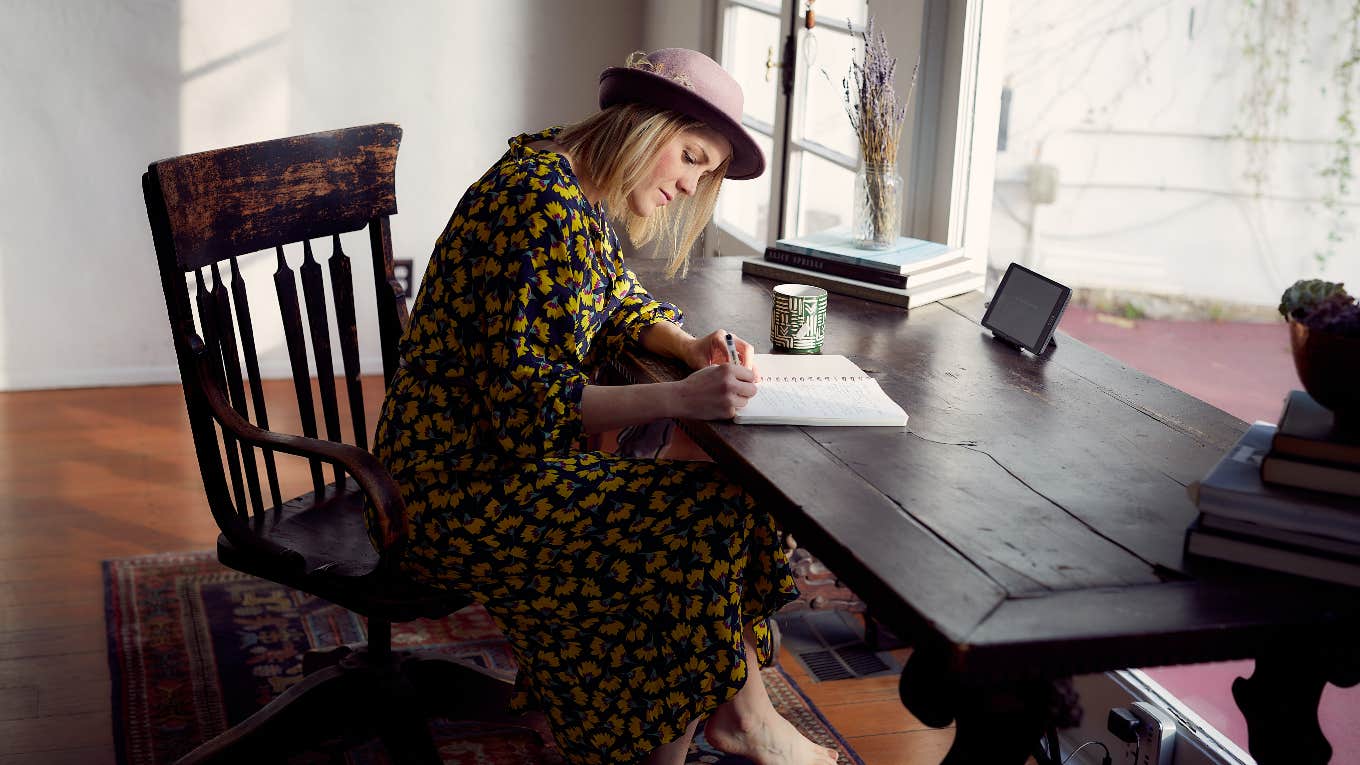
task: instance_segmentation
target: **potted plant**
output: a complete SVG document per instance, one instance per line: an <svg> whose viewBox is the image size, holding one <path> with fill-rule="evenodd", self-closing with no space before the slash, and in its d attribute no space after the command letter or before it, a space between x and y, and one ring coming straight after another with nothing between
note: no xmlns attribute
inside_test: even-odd
<svg viewBox="0 0 1360 765"><path fill-rule="evenodd" d="M1333 412L1338 427L1360 432L1360 304L1345 291L1343 284L1314 279L1297 281L1283 293L1279 309L1289 325L1292 354L1301 383L1310 396Z"/></svg>
<svg viewBox="0 0 1360 765"><path fill-rule="evenodd" d="M895 245L899 236L904 187L897 165L898 144L919 68L919 60L913 69L911 82L905 97L900 99L895 89L896 58L891 55L886 39L881 30L875 35L874 20L870 17L866 30L859 37L864 47L862 60L852 60L849 73L843 81L846 111L859 143L861 164L855 178L852 235L856 246L867 249L886 249Z"/></svg>

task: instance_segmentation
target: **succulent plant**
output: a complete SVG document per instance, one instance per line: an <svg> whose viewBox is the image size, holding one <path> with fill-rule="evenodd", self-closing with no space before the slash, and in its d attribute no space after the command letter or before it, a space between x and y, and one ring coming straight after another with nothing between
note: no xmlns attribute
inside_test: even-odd
<svg viewBox="0 0 1360 765"><path fill-rule="evenodd" d="M1335 294L1317 304L1302 320L1310 329L1351 337L1360 337L1360 304L1344 293Z"/></svg>
<svg viewBox="0 0 1360 765"><path fill-rule="evenodd" d="M1279 312L1288 319L1302 320L1321 304L1333 298L1337 298L1346 303L1354 304L1354 299L1347 294L1342 283L1337 283L1316 279L1297 281L1282 294Z"/></svg>

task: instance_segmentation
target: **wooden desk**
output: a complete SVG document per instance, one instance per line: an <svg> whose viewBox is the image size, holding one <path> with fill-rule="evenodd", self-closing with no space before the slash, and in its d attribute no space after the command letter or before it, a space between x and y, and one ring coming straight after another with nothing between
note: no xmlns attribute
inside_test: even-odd
<svg viewBox="0 0 1360 765"><path fill-rule="evenodd" d="M1258 657L1257 672L1233 688L1248 719L1252 752L1261 763L1325 763L1330 750L1316 723L1317 700L1326 681L1348 686L1360 681L1356 591L1240 569L1187 563L1182 556L1182 534L1196 513L1184 487L1202 477L1247 427L1241 420L1127 367L1065 335L1042 359L1015 352L979 328L983 299L977 293L907 311L831 294L824 352L848 355L910 413L907 428L806 428L689 421L683 426L711 455L767 502L781 523L866 601L879 619L917 646L900 682L903 701L921 720L938 727L957 721L957 739L945 763L1022 763L1045 728L1080 713L1065 680L1074 674L1122 668ZM771 281L742 276L734 258L697 262L686 279L667 282L655 260L632 264L652 293L678 304L696 333L724 327L768 351ZM629 357L619 367L637 382L677 379L684 370L653 358Z"/></svg>

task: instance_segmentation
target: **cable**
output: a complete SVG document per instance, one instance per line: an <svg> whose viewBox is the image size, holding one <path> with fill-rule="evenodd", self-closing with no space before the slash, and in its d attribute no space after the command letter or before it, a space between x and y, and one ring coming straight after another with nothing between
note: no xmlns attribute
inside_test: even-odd
<svg viewBox="0 0 1360 765"><path fill-rule="evenodd" d="M1096 740L1091 740L1082 744L1070 753L1067 757L1062 760L1062 765L1064 765L1083 749L1093 744L1101 747L1105 753L1102 762L1103 765L1110 765L1112 758L1109 749L1103 742Z"/></svg>

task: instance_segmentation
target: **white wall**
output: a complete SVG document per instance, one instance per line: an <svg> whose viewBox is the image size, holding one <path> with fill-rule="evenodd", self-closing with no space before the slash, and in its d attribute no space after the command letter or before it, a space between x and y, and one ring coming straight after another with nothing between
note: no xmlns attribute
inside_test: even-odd
<svg viewBox="0 0 1360 765"><path fill-rule="evenodd" d="M643 45L646 5L636 0L410 0L396 4L328 0L142 0L137 2L0 0L0 100L6 112L0 126L0 383L0 390L175 381L177 377L140 187L140 176L150 161L189 152L370 122L392 121L405 128L397 171L398 214L393 220L394 249L423 272L433 242L464 189L502 153L509 135L581 118L594 109L598 73ZM359 256L361 237L348 250Z"/></svg>
<svg viewBox="0 0 1360 765"><path fill-rule="evenodd" d="M670 47L684 47L701 51L715 58L714 51L716 0L644 0L646 8L642 49L649 50Z"/></svg>
<svg viewBox="0 0 1360 765"><path fill-rule="evenodd" d="M1321 174L1337 134L1337 95L1331 72L1348 40L1341 2L1301 2L1297 11L1307 17L1307 38L1291 50L1290 110L1279 121L1267 183L1258 197L1246 174L1249 144L1243 103L1254 65L1243 57L1244 34L1256 23L1246 14L1252 4L1229 0L1045 0L1012 4L1005 76L1012 90L1008 146L997 155L990 262L1026 261L1074 286L1105 287L1269 306L1294 279L1323 276L1360 285L1360 240L1354 224L1360 212L1359 184L1351 183L1345 241L1323 271L1313 259L1324 248L1331 223L1321 201L1328 185ZM1038 162L1056 167L1060 184L1054 204L1033 204L1027 180L1030 168ZM1270 45L1284 44L1276 33Z"/></svg>

